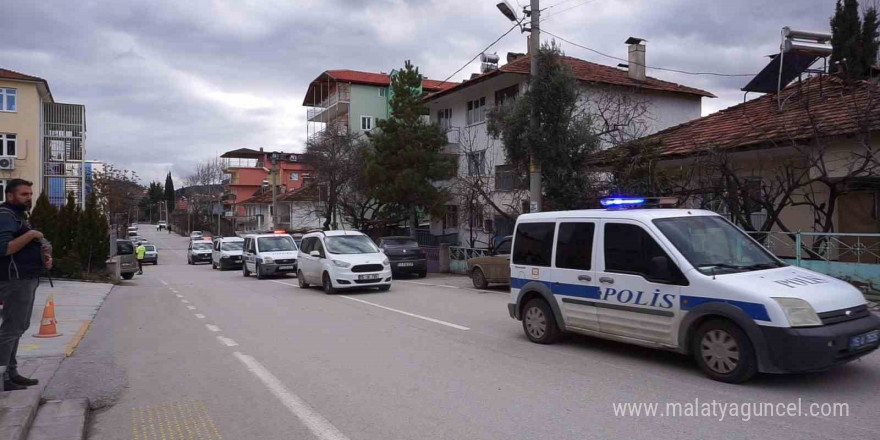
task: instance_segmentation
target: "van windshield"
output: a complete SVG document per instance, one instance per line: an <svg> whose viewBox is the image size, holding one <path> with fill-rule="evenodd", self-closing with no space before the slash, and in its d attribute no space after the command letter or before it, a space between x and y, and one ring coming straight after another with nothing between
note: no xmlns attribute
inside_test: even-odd
<svg viewBox="0 0 880 440"><path fill-rule="evenodd" d="M722 217L712 216L695 216L658 219L652 220L655 225L697 270L708 275L761 270L786 266L764 248L750 239L745 233Z"/></svg>
<svg viewBox="0 0 880 440"><path fill-rule="evenodd" d="M296 251L297 248L292 238L288 236L276 236L274 237L264 237L258 238L258 247L260 252Z"/></svg>
<svg viewBox="0 0 880 440"><path fill-rule="evenodd" d="M193 243L192 248L195 250L210 250L212 249L212 245L210 243L206 242L195 242L197 243Z"/></svg>
<svg viewBox="0 0 880 440"><path fill-rule="evenodd" d="M230 251L243 250L244 241L237 241L235 242L223 242L221 245L221 250L226 251Z"/></svg>
<svg viewBox="0 0 880 440"><path fill-rule="evenodd" d="M379 251L370 238L363 235L352 235L350 236L335 236L325 238L327 249L330 253L337 254L353 254L376 253Z"/></svg>

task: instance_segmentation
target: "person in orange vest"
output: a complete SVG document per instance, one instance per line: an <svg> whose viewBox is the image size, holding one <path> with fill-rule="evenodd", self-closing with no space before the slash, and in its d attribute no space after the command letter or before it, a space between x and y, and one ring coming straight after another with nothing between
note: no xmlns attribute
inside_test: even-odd
<svg viewBox="0 0 880 440"><path fill-rule="evenodd" d="M31 182L21 179L10 179L5 190L6 203L0 204L0 295L4 300L4 304L0 326L0 371L3 377L3 391L21 390L38 384L37 380L24 377L18 374L16 354L20 338L28 329L33 311L36 289L44 269L50 269L52 264L51 256L44 253L41 243L44 239L42 233L30 227L27 216L32 204L33 192Z"/></svg>

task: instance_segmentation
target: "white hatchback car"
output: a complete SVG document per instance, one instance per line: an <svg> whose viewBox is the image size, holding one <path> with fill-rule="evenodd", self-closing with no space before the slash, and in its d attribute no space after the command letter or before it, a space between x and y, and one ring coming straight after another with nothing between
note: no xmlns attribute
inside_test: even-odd
<svg viewBox="0 0 880 440"><path fill-rule="evenodd" d="M331 294L341 289L368 287L376 287L381 291L387 291L391 288L392 276L390 262L369 237L362 233L354 231L324 231L307 234L303 238L299 261L298 282L300 287L307 288L311 284L321 285L326 293Z"/></svg>

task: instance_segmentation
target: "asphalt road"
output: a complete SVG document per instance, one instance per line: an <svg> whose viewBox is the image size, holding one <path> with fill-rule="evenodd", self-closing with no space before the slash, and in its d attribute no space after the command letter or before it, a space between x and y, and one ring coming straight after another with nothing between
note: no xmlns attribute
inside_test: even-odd
<svg viewBox="0 0 880 440"><path fill-rule="evenodd" d="M762 438L785 439L878 438L880 430L880 353L826 373L791 376L763 375L744 385L723 384L706 379L690 360L680 355L573 335L550 347L529 343L518 323L507 316L505 291L481 292L471 289L447 287L443 278L396 281L390 292L361 291L328 296L318 289L298 289L295 277L260 281L236 271L215 271L208 265L186 266L186 240L142 225L142 234L160 247L160 265L146 267L145 274L113 290L75 356L66 360L47 391L51 397L89 396L94 408L89 434L91 439L160 439L171 438L388 440L393 439L589 439L594 438L711 439ZM758 404L794 404L808 412L811 403L846 403L848 416L757 416ZM614 404L661 403L656 416L616 416ZM694 405L700 412L679 418L664 413L667 402ZM715 413L700 413L715 400ZM721 421L722 404L729 405Z"/></svg>

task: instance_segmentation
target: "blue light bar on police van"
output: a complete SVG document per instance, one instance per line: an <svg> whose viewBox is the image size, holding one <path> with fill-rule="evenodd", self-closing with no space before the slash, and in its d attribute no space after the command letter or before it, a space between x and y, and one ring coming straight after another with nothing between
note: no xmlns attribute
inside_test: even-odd
<svg viewBox="0 0 880 440"><path fill-rule="evenodd" d="M617 197L612 198L604 198L600 200L601 205L605 207L616 207L637 206L645 204L646 201L645 198L635 198Z"/></svg>

